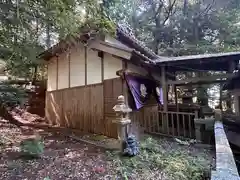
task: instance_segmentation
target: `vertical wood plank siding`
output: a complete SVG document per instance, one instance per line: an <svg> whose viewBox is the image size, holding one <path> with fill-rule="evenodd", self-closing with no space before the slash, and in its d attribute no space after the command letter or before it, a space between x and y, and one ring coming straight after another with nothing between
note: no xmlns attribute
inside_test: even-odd
<svg viewBox="0 0 240 180"><path fill-rule="evenodd" d="M90 86L71 88L62 90L47 92L46 97L46 116L49 122L54 125L58 125L62 126L81 130L85 132L102 134L110 136L111 134L105 131L105 126L106 122L103 118L103 95L102 97L103 91L103 84L97 84L95 85L88 85Z"/></svg>
<svg viewBox="0 0 240 180"><path fill-rule="evenodd" d="M101 134L111 137L117 138L117 128L113 123L112 125L112 120L116 117L113 108L117 101L117 97L122 94L122 80L119 78L114 78L116 79L105 80L104 83L91 85L60 90L49 92L46 93L46 116L50 124L62 126L81 130L85 132Z"/></svg>
<svg viewBox="0 0 240 180"><path fill-rule="evenodd" d="M105 131L113 137L117 137L117 129L116 125L112 123L112 120L116 118L116 115L114 111L113 110L114 105L116 105L118 96L123 94L122 88L123 86L122 79L118 78L113 79L105 80L104 81L104 114L106 123L105 124Z"/></svg>
<svg viewBox="0 0 240 180"><path fill-rule="evenodd" d="M117 127L112 122L116 117L113 107L117 101L117 97L123 93L123 84L121 78L116 78L114 79L104 80L103 83L79 87L70 88L66 89L49 92L46 95L46 116L50 124L62 126L81 130L84 132L102 134L111 137L117 138ZM189 138L194 138L194 133L191 132L193 128L190 122L194 119L194 113L178 112L163 112L158 110L158 104L151 104L138 111L131 112L131 118L132 122L141 126L141 129L148 133L163 134L173 136L181 136ZM166 130L164 127L164 120L167 124Z"/></svg>

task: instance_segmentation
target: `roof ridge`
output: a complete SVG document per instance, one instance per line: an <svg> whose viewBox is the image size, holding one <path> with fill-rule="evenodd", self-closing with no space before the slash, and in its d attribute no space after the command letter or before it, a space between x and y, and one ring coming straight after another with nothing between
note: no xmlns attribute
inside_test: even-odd
<svg viewBox="0 0 240 180"><path fill-rule="evenodd" d="M116 28L117 36L118 40L123 41L125 41L121 39L121 36L123 36L127 39L124 40L127 40L131 42L134 49L138 51L152 59L156 59L158 58L157 54L153 52L150 48L148 48L144 42L137 39L133 32L132 28L128 25L126 23L124 24L119 23L118 25L117 23L117 30ZM141 52L142 51L144 52Z"/></svg>

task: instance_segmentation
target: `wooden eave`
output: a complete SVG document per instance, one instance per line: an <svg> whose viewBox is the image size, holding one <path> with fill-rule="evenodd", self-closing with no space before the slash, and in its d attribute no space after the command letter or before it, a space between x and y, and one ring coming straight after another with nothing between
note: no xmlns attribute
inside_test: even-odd
<svg viewBox="0 0 240 180"><path fill-rule="evenodd" d="M235 63L235 68L239 62L240 58L240 52L231 52L227 53L208 54L196 55L189 56L169 57L160 57L156 60L153 61L159 66L165 65L167 67L167 71L173 71L171 72L182 71L196 71L200 70L211 71L228 71L232 65L231 63Z"/></svg>
<svg viewBox="0 0 240 180"><path fill-rule="evenodd" d="M240 89L240 71L238 72L231 78L223 85L222 90L231 90Z"/></svg>
<svg viewBox="0 0 240 180"><path fill-rule="evenodd" d="M132 62L136 65L138 65L142 67L146 68L150 71L154 72L160 76L161 74L161 68L154 63L155 62L143 54L138 51L135 50L132 52L131 61ZM175 79L175 75L171 73L167 72L166 73L167 79L175 80L173 79Z"/></svg>
<svg viewBox="0 0 240 180"><path fill-rule="evenodd" d="M146 47L144 43L138 40L122 26L118 26L116 30L116 39L125 45L129 47L129 49L123 47L116 44L107 44L109 43L103 41L101 42L103 45L110 46L122 51L132 51L133 49L137 51L141 52L141 54L151 59L155 59L158 57L152 50L147 47ZM87 44L89 40L94 40L98 36L100 36L96 30L94 30L86 33L82 33L76 36L70 36L64 40L62 40L58 43L52 47L42 53L38 56L38 58L43 59L47 61L52 57L63 52L68 48L72 46L77 44L79 42L86 44ZM104 39L98 38L102 41Z"/></svg>
<svg viewBox="0 0 240 180"><path fill-rule="evenodd" d="M190 86L194 85L207 84L213 84L226 82L229 78L230 79L236 75L232 73L227 73L225 74L215 75L203 77L199 77L189 78L185 80L179 80L175 81L169 80L168 79L167 84L171 85L182 86L186 86L190 85Z"/></svg>
<svg viewBox="0 0 240 180"><path fill-rule="evenodd" d="M116 75L120 76L123 80L124 78L124 73L132 76L148 80L154 82L155 82L160 85L161 83L161 82L153 78L152 76L148 75L144 75L134 72L132 72L128 70L120 70L116 72Z"/></svg>
<svg viewBox="0 0 240 180"><path fill-rule="evenodd" d="M89 42L89 47L92 49L94 49L108 53L120 58L123 58L125 60L130 60L132 51L134 50L130 48L124 48L115 44L114 44L99 40L94 41L96 42L90 43Z"/></svg>
<svg viewBox="0 0 240 180"><path fill-rule="evenodd" d="M97 38L95 37L99 35L95 32L88 32L90 33L85 33L74 36L69 36L65 39L60 41L56 44L50 48L46 50L40 54L38 56L39 59L42 59L46 61L50 60L53 57L57 55L62 53L67 50L67 49L77 45L79 43L81 43L86 44L89 40L90 39Z"/></svg>

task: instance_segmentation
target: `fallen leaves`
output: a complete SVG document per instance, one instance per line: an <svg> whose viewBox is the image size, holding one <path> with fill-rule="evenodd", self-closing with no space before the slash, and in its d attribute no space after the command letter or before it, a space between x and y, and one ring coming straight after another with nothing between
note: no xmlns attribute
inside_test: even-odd
<svg viewBox="0 0 240 180"><path fill-rule="evenodd" d="M94 167L93 170L95 173L105 173L106 169L105 171L105 168L104 168L100 166L101 167L98 166L96 167Z"/></svg>
<svg viewBox="0 0 240 180"><path fill-rule="evenodd" d="M1 149L0 164L0 179L10 180L13 179L19 179L38 180L42 180L48 178L52 180L59 179L105 179L105 177L112 177L108 179L112 179L115 174L114 170L111 163L107 163L106 156L103 150L92 145L76 142L75 140L66 137L43 133L44 134L43 139L45 150L43 154L40 159L27 160L20 158L18 153L19 149L18 145L22 138L22 133L20 129L15 126L10 128L7 124L4 128L0 128L1 136L8 137L6 145Z"/></svg>
<svg viewBox="0 0 240 180"><path fill-rule="evenodd" d="M40 159L27 160L18 157L19 148L19 142L22 137L22 133L20 129L9 124L5 124L3 128L0 122L0 136L4 136L7 143L0 149L1 153L0 160L0 179L8 180L17 179L21 180L25 179L30 180L55 180L60 179L69 180L86 179L95 180L130 179L135 180L142 179L146 180L150 179L154 179L168 180L167 174L155 166L149 166L149 162L144 160L149 159L160 167L164 164L163 159L166 159L166 153L171 153L185 151L194 155L192 156L200 156L199 150L190 146L181 146L177 141L172 142L165 140L157 142L153 139L149 138L147 144L141 143L141 144L144 149L137 158L143 159L140 162L133 158L125 158L124 163L120 158L117 152L113 155L105 150L101 148L75 140L59 134L54 134L42 132L39 131L43 139L45 150ZM104 138L92 138L99 144L106 145L106 142L116 143L116 140ZM171 163L168 165L173 169L181 169L183 164L179 161L175 161L174 156ZM176 157L180 156L175 153ZM159 154L163 154L163 156L159 156ZM149 152L151 150L151 157ZM112 156L110 160L109 156ZM125 167L126 163L128 166Z"/></svg>

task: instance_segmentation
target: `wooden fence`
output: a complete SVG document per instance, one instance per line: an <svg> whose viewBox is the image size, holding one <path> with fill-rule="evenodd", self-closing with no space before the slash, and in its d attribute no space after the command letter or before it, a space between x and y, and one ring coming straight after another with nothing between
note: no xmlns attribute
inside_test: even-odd
<svg viewBox="0 0 240 180"><path fill-rule="evenodd" d="M159 111L158 112L157 107L146 107L142 110L133 114L132 119L133 123L138 121L143 129L146 133L156 134L177 137L191 138L195 138L195 130L194 123L195 113L181 112L169 112Z"/></svg>

